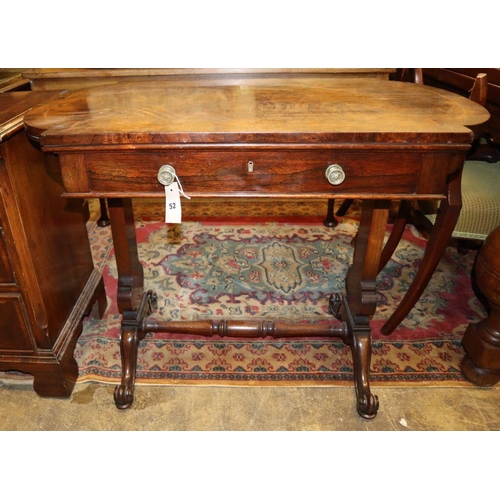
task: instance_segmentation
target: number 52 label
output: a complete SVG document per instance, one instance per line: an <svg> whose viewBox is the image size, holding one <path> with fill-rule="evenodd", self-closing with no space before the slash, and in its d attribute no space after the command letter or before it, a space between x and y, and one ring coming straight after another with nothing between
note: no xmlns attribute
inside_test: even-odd
<svg viewBox="0 0 500 500"><path fill-rule="evenodd" d="M177 181L165 187L166 206L165 215L165 223L181 223L182 217L182 213L179 188Z"/></svg>

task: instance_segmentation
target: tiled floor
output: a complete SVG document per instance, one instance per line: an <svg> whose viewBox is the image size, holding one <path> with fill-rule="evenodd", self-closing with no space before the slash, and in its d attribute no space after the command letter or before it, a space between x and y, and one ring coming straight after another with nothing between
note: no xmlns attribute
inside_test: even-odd
<svg viewBox="0 0 500 500"><path fill-rule="evenodd" d="M71 398L66 400L40 398L27 386L3 386L0 390L0 430L207 430L211 431L248 430L319 430L323 431L350 430L406 431L411 430L500 430L500 387L492 388L463 387L459 388L429 388L373 387L373 392L379 396L380 409L376 419L367 421L359 417L355 409L354 389L350 387L317 388L305 387L191 387L171 386L165 387L137 386L134 405L129 410L117 411L113 401L113 386L101 384L77 384Z"/></svg>

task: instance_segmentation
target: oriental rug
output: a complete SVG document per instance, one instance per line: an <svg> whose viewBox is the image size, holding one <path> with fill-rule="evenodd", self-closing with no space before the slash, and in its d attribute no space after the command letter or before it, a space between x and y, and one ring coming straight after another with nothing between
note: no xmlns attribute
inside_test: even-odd
<svg viewBox="0 0 500 500"><path fill-rule="evenodd" d="M134 203L139 254L145 273L145 289L155 289L159 297L158 316L167 320L216 318L237 319L278 319L296 322L328 320L328 298L332 292L344 291L344 278L354 252L350 242L357 231L359 211L355 204L335 229L322 224L326 208L326 201L293 202L198 202L191 200L184 203L183 224L162 224L163 210L161 203ZM395 332L389 338L380 334L380 329L407 289L422 259L426 239L414 226L409 225L394 255L377 279L378 307L372 321L373 341L371 379L372 385L469 385L460 372L459 363L464 354L461 339L468 324L482 319L486 314L471 286L471 271L477 251L461 255L450 245L418 303ZM352 385L353 371L350 349L339 339L259 339L253 340L148 334L139 347L137 384L286 385ZM120 317L116 307L116 271L110 229L97 227L94 216L88 226L95 264L102 269L108 297L108 309L102 319L88 317L74 353L80 369L79 382L94 381L117 384L121 375L119 344Z"/></svg>

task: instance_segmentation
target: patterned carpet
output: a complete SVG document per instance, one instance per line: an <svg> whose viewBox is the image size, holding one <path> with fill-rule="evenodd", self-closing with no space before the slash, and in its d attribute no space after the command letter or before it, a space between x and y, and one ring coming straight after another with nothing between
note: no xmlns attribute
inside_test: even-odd
<svg viewBox="0 0 500 500"><path fill-rule="evenodd" d="M134 206L140 258L145 268L145 287L154 289L159 295L158 316L171 320L210 318L242 319L247 318L286 319L294 322L323 321L327 318L328 298L333 291L343 292L345 273L352 257L350 242L357 229L359 207L355 204L334 230L323 227L326 201L295 202L275 201L212 202L183 199L183 223L179 226L162 224L163 208L160 203L137 202ZM430 283L416 306L391 337L381 336L379 330L405 292L422 258L425 239L413 226L409 225L395 254L378 279L378 309L372 320L373 342L371 384L442 385L467 385L458 367L462 356L461 338L469 322L476 322L485 316L484 309L472 291L470 275L476 252L460 255L453 246L449 247ZM280 384L329 385L352 384L352 363L350 349L338 339L296 339L286 341L268 338L251 341L149 333L139 348L137 384ZM120 380L119 331L120 320L115 303L116 270L109 228L99 228L93 218L88 227L95 263L102 268L109 300L108 309L103 319L87 318L75 352L80 369L79 382L96 381L115 384Z"/></svg>

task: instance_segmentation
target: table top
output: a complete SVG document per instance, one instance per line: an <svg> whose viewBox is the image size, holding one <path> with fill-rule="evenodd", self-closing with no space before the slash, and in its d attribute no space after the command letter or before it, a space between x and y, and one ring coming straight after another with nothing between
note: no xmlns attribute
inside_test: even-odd
<svg viewBox="0 0 500 500"><path fill-rule="evenodd" d="M33 107L42 103L50 98L61 93L57 91L18 91L10 92L0 93L0 142L2 142L13 134L23 130L23 117L26 112Z"/></svg>
<svg viewBox="0 0 500 500"><path fill-rule="evenodd" d="M472 136L489 117L489 113L481 106L462 97L443 90L416 84L374 79L357 79L353 78L308 85L294 83L222 86L208 84L191 87L160 82L129 82L68 92L29 111L24 120L27 133L49 150L59 146L72 148L117 145L131 147L160 144L228 144L364 142L417 143L446 143L471 142Z"/></svg>

